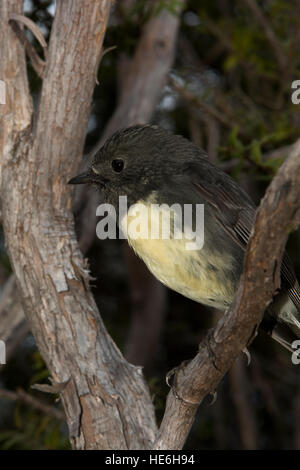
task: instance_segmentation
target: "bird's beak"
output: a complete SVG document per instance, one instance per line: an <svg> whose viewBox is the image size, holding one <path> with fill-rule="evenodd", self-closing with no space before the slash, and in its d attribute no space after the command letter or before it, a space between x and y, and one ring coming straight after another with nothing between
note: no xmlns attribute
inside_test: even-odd
<svg viewBox="0 0 300 470"><path fill-rule="evenodd" d="M82 184L91 183L93 182L92 175L89 170L86 172L82 173L72 178L68 181L68 184Z"/></svg>

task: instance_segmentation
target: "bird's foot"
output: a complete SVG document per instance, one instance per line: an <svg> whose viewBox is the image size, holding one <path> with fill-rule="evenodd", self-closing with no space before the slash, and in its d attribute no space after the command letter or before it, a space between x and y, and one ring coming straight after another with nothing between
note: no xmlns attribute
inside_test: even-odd
<svg viewBox="0 0 300 470"><path fill-rule="evenodd" d="M173 389L173 384L170 383L170 379L173 377L174 377L174 381L176 384L176 377L179 370L181 369L191 361L187 360L184 360L180 365L173 368L167 373L166 378L166 382L169 388Z"/></svg>
<svg viewBox="0 0 300 470"><path fill-rule="evenodd" d="M178 372L186 365L191 361L187 360L184 360L179 366L175 367L168 372L166 376L166 382L167 384L171 389L176 399L180 400L181 401L186 404L198 406L201 402L195 402L191 400L181 397L177 391L176 385ZM170 382L172 377L173 377L173 383Z"/></svg>

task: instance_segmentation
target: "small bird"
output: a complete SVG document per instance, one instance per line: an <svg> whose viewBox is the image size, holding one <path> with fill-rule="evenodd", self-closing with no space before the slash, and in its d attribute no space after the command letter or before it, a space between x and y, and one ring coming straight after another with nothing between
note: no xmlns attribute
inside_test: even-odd
<svg viewBox="0 0 300 470"><path fill-rule="evenodd" d="M204 245L198 249L188 250L186 245L187 239L185 232L180 239L174 236L174 226L170 238L132 237L127 229L126 235L129 243L155 276L168 287L202 304L224 310L228 309L233 301L242 271L244 255L255 217L255 205L247 194L232 178L210 162L206 153L184 137L172 133L154 125L138 125L118 131L111 136L97 152L89 170L71 179L68 184L93 184L100 190L106 203L112 204L118 210L119 196L126 196L129 207L137 203L146 208L150 226L156 223L150 208L164 205L165 209L177 203L183 208L186 203L194 208L199 204L204 204ZM261 327L284 347L293 353L292 342L300 337L300 289L289 257L285 252L281 267L281 288L266 311ZM126 212L119 223L125 232L131 219L130 213ZM163 219L167 216L168 210L162 212ZM195 223L195 210L190 224ZM171 216L174 223L174 211Z"/></svg>

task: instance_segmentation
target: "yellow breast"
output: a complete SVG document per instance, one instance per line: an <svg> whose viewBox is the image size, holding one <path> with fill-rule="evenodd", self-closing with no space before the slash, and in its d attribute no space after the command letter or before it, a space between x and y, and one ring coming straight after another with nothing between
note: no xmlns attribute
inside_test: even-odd
<svg viewBox="0 0 300 470"><path fill-rule="evenodd" d="M162 234L162 221L165 216L171 217L163 210L159 209L159 215L148 205L140 203L138 216L130 213L125 215L121 222L121 228L132 248L143 260L155 277L167 286L185 296L201 303L223 309L230 304L234 296L234 287L222 272L231 265L232 259L230 255L219 257L205 249L205 240L202 250L186 250L186 244L191 241L185 238L177 239L173 238L163 239ZM159 234L159 238L151 238L151 234Z"/></svg>

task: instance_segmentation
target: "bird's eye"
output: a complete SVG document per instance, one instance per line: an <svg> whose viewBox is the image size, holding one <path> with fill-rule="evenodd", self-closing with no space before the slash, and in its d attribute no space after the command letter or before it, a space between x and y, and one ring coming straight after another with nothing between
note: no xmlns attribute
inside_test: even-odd
<svg viewBox="0 0 300 470"><path fill-rule="evenodd" d="M111 164L114 171L118 173L119 173L123 170L124 166L124 161L121 159L117 159L113 160Z"/></svg>

